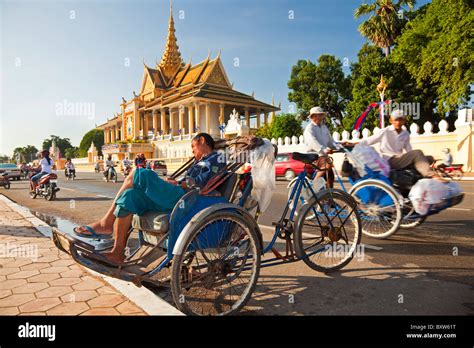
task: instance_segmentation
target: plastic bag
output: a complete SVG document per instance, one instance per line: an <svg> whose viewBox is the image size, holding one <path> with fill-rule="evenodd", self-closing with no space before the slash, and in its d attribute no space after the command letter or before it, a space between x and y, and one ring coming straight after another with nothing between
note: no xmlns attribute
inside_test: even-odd
<svg viewBox="0 0 474 348"><path fill-rule="evenodd" d="M429 214L430 205L440 203L444 200L461 193L461 189L458 183L452 182L445 183L430 179L421 179L412 187L409 193L409 198L412 203L415 210L418 214L423 215Z"/></svg>
<svg viewBox="0 0 474 348"><path fill-rule="evenodd" d="M274 148L270 140L264 139L264 144L252 150L250 157L251 171L253 183L253 187L251 195L256 198L259 204L260 211L263 212L267 209L270 203L273 193L276 189Z"/></svg>
<svg viewBox="0 0 474 348"><path fill-rule="evenodd" d="M379 172L386 176L388 176L390 172L390 167L387 160L382 157L373 147L366 145L357 144L351 153L351 157L358 172L360 176L365 176L367 173L365 169L365 165L374 171Z"/></svg>

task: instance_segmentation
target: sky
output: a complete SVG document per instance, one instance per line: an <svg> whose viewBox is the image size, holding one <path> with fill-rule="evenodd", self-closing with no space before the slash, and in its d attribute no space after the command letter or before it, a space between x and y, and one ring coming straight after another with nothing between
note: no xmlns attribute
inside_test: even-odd
<svg viewBox="0 0 474 348"><path fill-rule="evenodd" d="M0 154L12 154L14 147L34 145L40 150L43 140L52 135L69 138L74 146L78 146L84 134L120 111L121 98L130 99L135 90L138 94L143 74L143 60L149 66L154 66L161 59L167 34L169 11L169 0L23 1L0 0ZM250 95L253 91L257 99L270 103L273 95L277 104L281 101L283 113L294 109L287 99L289 90L287 86L292 66L300 59L315 61L322 54L336 55L344 64L344 73L349 73L349 64L356 59L358 51L366 40L356 31L360 21L353 18L354 11L363 1L353 0L173 0L173 12L178 43L184 62L198 63L206 58L209 50L213 59L221 48L221 58L227 73L236 90ZM428 0L417 1L417 7L426 4Z"/></svg>

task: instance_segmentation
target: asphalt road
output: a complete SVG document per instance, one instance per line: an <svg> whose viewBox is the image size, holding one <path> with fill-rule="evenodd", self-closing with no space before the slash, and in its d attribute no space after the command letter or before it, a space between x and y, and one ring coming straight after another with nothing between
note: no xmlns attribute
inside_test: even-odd
<svg viewBox="0 0 474 348"><path fill-rule="evenodd" d="M365 253L353 261L341 271L327 275L314 271L301 262L282 265L262 269L257 288L251 300L242 313L246 315L262 314L269 315L333 315L376 315L380 314L445 315L474 314L474 181L462 181L461 185L466 194L462 203L428 219L423 225L411 230L400 230L388 239L382 240L364 237ZM84 224L99 218L108 209L121 183L104 183L100 174L88 173L78 173L78 180L68 182L61 174L57 200L49 202L39 198L33 200L29 198L25 181L13 182L10 191L0 187L0 192L16 202L29 208L38 216L50 224L66 230L71 228L71 223ZM270 206L260 218L259 222L266 242L271 239L273 229L271 223L278 220L286 202L286 182L279 180ZM169 295L162 289L159 295L169 300ZM279 250L284 250L283 243L278 243Z"/></svg>

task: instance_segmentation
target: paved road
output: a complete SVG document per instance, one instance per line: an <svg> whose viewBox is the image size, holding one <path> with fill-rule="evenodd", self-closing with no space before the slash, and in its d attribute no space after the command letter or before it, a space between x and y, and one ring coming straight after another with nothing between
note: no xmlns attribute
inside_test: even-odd
<svg viewBox="0 0 474 348"><path fill-rule="evenodd" d="M259 284L253 297L243 313L248 315L259 314L276 315L293 314L297 315L310 314L332 315L373 314L474 314L474 180L460 183L466 194L464 201L459 205L430 218L421 226L412 230L401 230L386 241L363 237L363 243L367 245L364 256L354 260L343 270L337 273L326 275L313 271L301 262L262 269ZM98 218L106 211L120 185L103 182L99 174L87 173L78 173L78 181L68 182L60 178L60 190L57 201L49 202L42 199L31 200L28 196L26 182L13 182L11 190L0 189L0 193L4 194L20 204L28 207L49 223L65 229L71 228L69 222L86 223ZM271 222L278 220L286 201L286 182L279 180L271 205L259 221L266 241L272 236ZM161 296L169 299L169 294L160 291ZM280 242L279 249L283 247Z"/></svg>

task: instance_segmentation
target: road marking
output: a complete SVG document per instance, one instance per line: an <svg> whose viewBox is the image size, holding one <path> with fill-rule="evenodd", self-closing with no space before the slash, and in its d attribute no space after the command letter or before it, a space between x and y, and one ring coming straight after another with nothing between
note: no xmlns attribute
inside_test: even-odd
<svg viewBox="0 0 474 348"><path fill-rule="evenodd" d="M106 195L95 194L99 197L111 199L114 199L116 197L104 196Z"/></svg>
<svg viewBox="0 0 474 348"><path fill-rule="evenodd" d="M73 191L77 191L74 189L67 188L63 186L59 187L61 188L61 190Z"/></svg>
<svg viewBox="0 0 474 348"><path fill-rule="evenodd" d="M370 249L378 251L383 250L383 248L381 247L371 245L367 244L360 244L364 246L364 248Z"/></svg>
<svg viewBox="0 0 474 348"><path fill-rule="evenodd" d="M465 208L447 208L447 210L451 210L466 211L470 211L473 209Z"/></svg>

